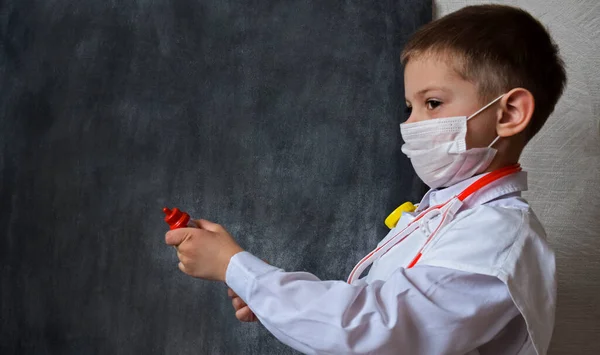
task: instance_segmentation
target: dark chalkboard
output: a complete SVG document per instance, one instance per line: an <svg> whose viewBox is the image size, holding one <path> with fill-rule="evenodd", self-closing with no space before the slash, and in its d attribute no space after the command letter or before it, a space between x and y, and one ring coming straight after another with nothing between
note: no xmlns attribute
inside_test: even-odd
<svg viewBox="0 0 600 355"><path fill-rule="evenodd" d="M157 0L153 1L59 0L7 0L0 2L0 297L0 354L293 354L258 324L240 324L235 318L224 285L194 279L179 272L174 250L164 245L163 207L179 207L195 217L222 223L247 250L286 270L309 270L324 279L344 279L358 260L386 234L383 218L400 203L420 198L424 190L402 153L398 124L402 119L404 97L399 53L408 35L431 18L431 1L314 0L310 1Z"/></svg>

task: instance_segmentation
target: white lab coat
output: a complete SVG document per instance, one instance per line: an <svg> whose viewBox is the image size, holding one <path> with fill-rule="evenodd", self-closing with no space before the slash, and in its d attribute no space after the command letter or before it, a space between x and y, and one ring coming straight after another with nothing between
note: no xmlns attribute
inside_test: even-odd
<svg viewBox="0 0 600 355"><path fill-rule="evenodd" d="M545 354L552 334L556 293L554 255L546 244L544 230L520 193L527 188L525 171L503 178L471 196L451 222L440 230L438 236L416 266L410 269L405 268L413 258L426 237L420 228L374 263L368 275L351 285L342 281L323 281L307 272L287 272L265 263L247 252L239 253L232 258L226 273L226 282L249 306L268 330L282 342L306 354L491 354ZM429 206L444 202L460 192L480 175L447 188L428 192L413 215ZM389 238L413 218L405 212L398 224L382 242ZM431 231L439 221L434 218L429 222Z"/></svg>

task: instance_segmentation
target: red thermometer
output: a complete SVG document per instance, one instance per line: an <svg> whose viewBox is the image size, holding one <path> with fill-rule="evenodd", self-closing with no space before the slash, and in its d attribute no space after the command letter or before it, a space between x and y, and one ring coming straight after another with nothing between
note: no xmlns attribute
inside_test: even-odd
<svg viewBox="0 0 600 355"><path fill-rule="evenodd" d="M162 209L165 214L165 222L169 225L171 230L179 228L186 228L188 227L197 228L196 224L191 220L190 215L182 211L177 208L171 209L166 207Z"/></svg>

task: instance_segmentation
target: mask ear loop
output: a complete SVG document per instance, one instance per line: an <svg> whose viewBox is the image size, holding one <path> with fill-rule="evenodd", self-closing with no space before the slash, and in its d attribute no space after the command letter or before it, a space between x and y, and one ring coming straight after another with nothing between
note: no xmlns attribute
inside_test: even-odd
<svg viewBox="0 0 600 355"><path fill-rule="evenodd" d="M500 138L500 136L498 136L490 143L492 144L488 145L488 148L491 148Z"/></svg>
<svg viewBox="0 0 600 355"><path fill-rule="evenodd" d="M467 121L471 119L489 107L495 103L502 98L505 94L503 94L498 97L483 107L467 118Z"/></svg>
<svg viewBox="0 0 600 355"><path fill-rule="evenodd" d="M483 111L488 108L502 98L505 94L503 94L498 97L483 107L467 118L467 121L471 119ZM498 136L490 143L492 144L488 145L488 148L491 148L500 138L500 136Z"/></svg>

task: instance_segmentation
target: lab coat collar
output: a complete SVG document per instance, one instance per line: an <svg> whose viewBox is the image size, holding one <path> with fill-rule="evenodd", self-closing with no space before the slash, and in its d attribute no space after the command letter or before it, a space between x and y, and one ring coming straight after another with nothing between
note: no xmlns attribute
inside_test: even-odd
<svg viewBox="0 0 600 355"><path fill-rule="evenodd" d="M465 207L469 208L473 206L482 204L511 193L519 193L527 190L527 172L522 171L509 175L499 179L487 186L477 191L464 201ZM417 212L421 211L431 206L443 203L449 200L460 193L477 180L489 173L484 173L473 177L448 187L440 189L431 189L425 194L418 207Z"/></svg>

